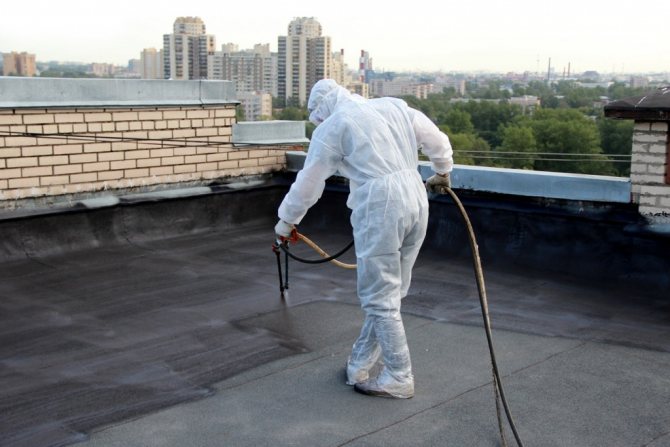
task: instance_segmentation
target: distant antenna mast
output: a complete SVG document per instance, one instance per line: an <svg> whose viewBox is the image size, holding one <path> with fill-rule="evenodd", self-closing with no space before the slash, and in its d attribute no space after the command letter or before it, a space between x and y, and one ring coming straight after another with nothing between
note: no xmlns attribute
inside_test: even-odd
<svg viewBox="0 0 670 447"><path fill-rule="evenodd" d="M550 82L551 76L551 56L548 60L547 80L547 82Z"/></svg>

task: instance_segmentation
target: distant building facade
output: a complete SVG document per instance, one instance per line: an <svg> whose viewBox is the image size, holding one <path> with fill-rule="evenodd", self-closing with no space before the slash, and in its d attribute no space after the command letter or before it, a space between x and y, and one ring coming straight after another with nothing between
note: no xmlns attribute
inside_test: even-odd
<svg viewBox="0 0 670 447"><path fill-rule="evenodd" d="M352 81L347 84L347 89L351 92L359 95L365 98L369 98L369 85L365 83L356 81Z"/></svg>
<svg viewBox="0 0 670 447"><path fill-rule="evenodd" d="M527 95L516 97L511 97L508 102L513 105L517 105L521 107L524 112L532 112L537 109L541 106L541 101L537 96Z"/></svg>
<svg viewBox="0 0 670 447"><path fill-rule="evenodd" d="M272 97L269 93L255 92L243 92L237 94L240 104L244 112L244 117L246 121L257 121L267 119L271 119L272 115Z"/></svg>
<svg viewBox="0 0 670 447"><path fill-rule="evenodd" d="M331 38L326 36L322 36L322 27L318 21L310 17L303 17L292 20L288 27L288 35L278 37L278 97L286 101L286 104L305 105L312 87L318 80L331 77L332 65Z"/></svg>
<svg viewBox="0 0 670 447"><path fill-rule="evenodd" d="M91 63L88 68L87 73L99 77L113 77L115 71L115 67L113 64L105 63Z"/></svg>
<svg viewBox="0 0 670 447"><path fill-rule="evenodd" d="M273 96L277 96L277 53L270 53L269 44L256 44L253 49L240 51L237 45L231 43L222 45L222 50L208 56L208 78L218 80L229 80L234 82L237 93L250 92L261 92L268 93Z"/></svg>
<svg viewBox="0 0 670 447"><path fill-rule="evenodd" d="M375 97L379 97L392 96L396 97L403 96L413 96L422 99L426 99L429 94L433 92L433 84L417 82L415 80L402 78L392 80L378 79L369 82L370 94Z"/></svg>
<svg viewBox="0 0 670 447"><path fill-rule="evenodd" d="M164 79L163 51L155 48L146 48L141 52L140 59L140 76L144 79Z"/></svg>
<svg viewBox="0 0 670 447"><path fill-rule="evenodd" d="M11 52L3 54L3 68L2 72L4 76L36 76L36 71L35 54L31 54L26 52Z"/></svg>
<svg viewBox="0 0 670 447"><path fill-rule="evenodd" d="M370 79L370 74L373 70L372 62L372 58L370 56L369 52L365 51L366 50L361 50L359 61L359 81L363 83L369 83Z"/></svg>
<svg viewBox="0 0 670 447"><path fill-rule="evenodd" d="M336 81L338 84L343 86L347 85L350 81L346 79L347 75L347 66L344 60L344 50L342 49L332 53L332 66L331 71L330 78Z"/></svg>
<svg viewBox="0 0 670 447"><path fill-rule="evenodd" d="M204 22L198 17L178 17L174 23L172 34L164 34L163 39L163 54L164 78L180 80L199 79L207 79L208 71L208 56L215 52L215 36L206 34L206 28Z"/></svg>
<svg viewBox="0 0 670 447"><path fill-rule="evenodd" d="M141 59L130 59L128 62L127 71L127 76L125 77L132 78L141 78Z"/></svg>
<svg viewBox="0 0 670 447"><path fill-rule="evenodd" d="M462 78L452 77L437 76L434 81L433 92L436 93L442 93L446 89L453 89L455 93L461 96L464 96L466 92L466 80Z"/></svg>
<svg viewBox="0 0 670 447"><path fill-rule="evenodd" d="M631 76L630 79L630 87L633 88L645 88L649 86L649 78L645 76Z"/></svg>

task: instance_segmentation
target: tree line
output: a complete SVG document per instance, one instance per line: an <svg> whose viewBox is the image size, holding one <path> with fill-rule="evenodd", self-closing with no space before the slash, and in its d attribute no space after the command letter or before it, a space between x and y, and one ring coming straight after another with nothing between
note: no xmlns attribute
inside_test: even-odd
<svg viewBox="0 0 670 447"><path fill-rule="evenodd" d="M584 87L570 81L562 81L551 85L538 81L531 82L526 86L516 85L509 89L503 89L499 82L494 81L481 88L471 86L471 101L454 103L455 92L446 90L440 94L430 95L428 99L404 98L410 105L423 111L449 136L454 148L456 163L485 166L587 174L625 176L630 175L630 158L632 146L633 121L606 119L602 111L603 99L614 100L645 93L643 89L632 89L619 82L607 87ZM509 102L510 96L536 95L540 100L541 107L526 110Z"/></svg>
<svg viewBox="0 0 670 447"><path fill-rule="evenodd" d="M458 97L454 89L445 89L442 93L430 94L427 99L402 97L410 106L422 111L443 131L449 136L454 150L455 162L461 164L585 174L628 176L630 172L630 158L632 145L633 123L627 120L614 120L603 116L602 110L603 98L613 100L643 94L645 89L632 89L621 83L615 83L607 87L583 87L572 81L562 81L549 85L539 81L504 89L502 81L489 81L483 86L468 84L468 97L457 102L450 101ZM289 107L278 110L274 119L307 120L307 110L297 107ZM540 100L541 106L533 110L509 103L511 96L536 95ZM308 137L314 127L308 125Z"/></svg>

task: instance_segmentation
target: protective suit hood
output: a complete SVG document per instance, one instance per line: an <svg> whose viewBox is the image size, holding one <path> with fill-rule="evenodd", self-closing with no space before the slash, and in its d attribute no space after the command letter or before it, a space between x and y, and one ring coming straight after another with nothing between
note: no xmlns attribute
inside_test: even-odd
<svg viewBox="0 0 670 447"><path fill-rule="evenodd" d="M340 86L333 79L324 79L317 82L312 88L308 102L309 120L317 126L333 114L337 105L344 101L351 100L363 100L363 98L353 95L346 89Z"/></svg>

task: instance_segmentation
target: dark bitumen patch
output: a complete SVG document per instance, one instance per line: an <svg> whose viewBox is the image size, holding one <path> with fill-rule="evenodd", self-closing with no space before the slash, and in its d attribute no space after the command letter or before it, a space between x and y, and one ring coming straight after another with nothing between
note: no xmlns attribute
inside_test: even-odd
<svg viewBox="0 0 670 447"><path fill-rule="evenodd" d="M260 232L256 228L244 235L248 242L238 239L238 252L232 255L222 234L212 234L161 242L143 249L131 246L93 250L20 263L14 260L0 284L0 439L0 445L63 445L81 440L92 427L116 422L210 394L210 385L258 365L305 350L299 343L278 333L237 325L234 320L256 313L276 309L281 305L276 292L276 267L270 254L270 244L255 236L256 256L240 256L253 234Z"/></svg>

